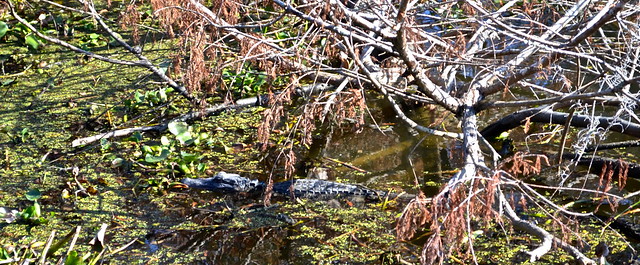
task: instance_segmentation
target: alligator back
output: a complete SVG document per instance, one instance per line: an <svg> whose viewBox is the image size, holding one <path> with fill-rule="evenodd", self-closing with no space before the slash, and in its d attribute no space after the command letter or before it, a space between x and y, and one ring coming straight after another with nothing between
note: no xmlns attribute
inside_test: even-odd
<svg viewBox="0 0 640 265"><path fill-rule="evenodd" d="M353 196L376 197L378 196L378 192L356 185L339 183L335 182L316 179L298 179L275 183L273 185L273 191L285 195L289 195L292 193L296 196L301 197L319 195L344 195Z"/></svg>
<svg viewBox="0 0 640 265"><path fill-rule="evenodd" d="M299 197L311 197L325 195L361 196L373 199L379 198L383 192L370 189L358 185L348 184L316 179L297 179L293 180L273 183L273 192L287 196L293 195ZM250 192L259 192L264 190L266 184L257 180L253 180L236 174L220 172L213 177L197 179L187 178L180 181L192 188L204 189L216 192L225 193Z"/></svg>

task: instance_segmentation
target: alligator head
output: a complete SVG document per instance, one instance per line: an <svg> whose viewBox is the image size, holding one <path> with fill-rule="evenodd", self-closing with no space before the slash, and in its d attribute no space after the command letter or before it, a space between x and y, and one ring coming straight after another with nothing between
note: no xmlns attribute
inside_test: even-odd
<svg viewBox="0 0 640 265"><path fill-rule="evenodd" d="M214 177L197 179L187 178L181 180L182 183L187 185L192 188L206 189L211 191L224 193L247 192L255 191L257 187L259 190L264 184L256 180L251 180L245 177L235 174L223 172L219 172Z"/></svg>

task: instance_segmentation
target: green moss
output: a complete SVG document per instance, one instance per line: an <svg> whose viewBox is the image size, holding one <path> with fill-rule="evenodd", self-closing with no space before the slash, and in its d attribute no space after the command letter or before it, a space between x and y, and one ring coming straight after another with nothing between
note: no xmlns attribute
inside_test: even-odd
<svg viewBox="0 0 640 265"><path fill-rule="evenodd" d="M292 242L292 252L299 258L316 262L336 261L350 263L366 263L380 260L386 253L394 251L396 242L392 228L395 224L395 213L390 211L382 211L372 205L368 205L363 208L356 207L332 208L324 202L315 202L303 200L299 203L285 205L285 212L289 212L292 217L303 221L296 226L297 234L289 237Z"/></svg>
<svg viewBox="0 0 640 265"><path fill-rule="evenodd" d="M175 168L175 160L154 164L144 162L141 146L157 144L163 136L174 137L168 132L143 134L140 143L123 139L109 139L109 145L94 145L78 148L70 148L71 140L116 128L142 126L160 122L159 116L167 119L189 111L191 106L176 93L169 94L170 106L157 111L158 103L147 101L132 106L125 103L135 101L136 91L142 93L164 89L164 85L139 82L149 74L145 69L113 65L64 51L53 45L44 46L36 53L15 43L0 47L1 59L14 60L23 69L30 66L24 75L16 76L12 85L1 87L0 144L0 172L2 179L0 190L0 206L21 209L30 205L23 195L31 188L38 188L45 193L41 201L47 224L32 227L18 223L0 226L0 245L18 248L34 245L33 250L41 251L51 232L56 231L56 241L81 226L78 243L74 248L82 254L92 252L88 243L102 223L108 224L108 245L112 251L135 240L139 243L104 259L105 263L134 264L146 263L184 264L202 260L202 252L184 252L166 247L150 254L142 241L150 230L193 231L209 229L228 229L230 237L261 230L265 227L276 227L290 232L279 245L262 247L278 249L285 244L291 260L312 263L330 262L349 263L372 263L397 253L414 262L417 247L407 243L396 243L394 229L397 211L383 210L376 203L353 208L343 200L340 208L332 208L327 203L304 200L282 203L283 207L264 213L233 206L213 212L211 224L198 223L192 219L194 213L184 213L192 208L209 209L225 201L225 196L214 197L205 192L188 194L181 190L172 192L171 183L184 177L184 173ZM220 170L248 173L263 173L260 163L263 158L255 145L255 137L261 118L261 107L244 111L232 111L191 123L194 132L208 135L201 144L174 146L171 155L175 159L180 151L198 155L207 170L191 173L191 177L207 177ZM536 247L540 241L526 234L510 231L505 233L496 226L480 235L475 242L476 257L480 263L506 264L521 261L522 252ZM626 249L625 241L609 229L600 237L601 224L584 224L579 237L593 247L601 240L608 242L613 253ZM166 60L174 41L146 42L145 52L156 63ZM552 251L541 260L541 264L556 264L573 260L563 251ZM130 55L115 54L116 50L104 45L98 52L120 59L134 59ZM291 227L276 217L278 213L289 216L300 222ZM455 255L469 264L470 256L463 252ZM281 142L293 141L284 135L272 136ZM64 246L50 261L54 262L66 250ZM548 223L544 228L561 233L557 228ZM121 165L112 165L115 158L124 159ZM77 39L70 41L81 45L82 32ZM406 149L408 142L403 142L398 148ZM578 236L570 236L568 241L577 241ZM73 167L79 168L79 174L74 176ZM88 194L81 192L82 188L93 191Z"/></svg>
<svg viewBox="0 0 640 265"><path fill-rule="evenodd" d="M162 208L152 203L140 208L131 187L136 182L117 168L112 168L104 158L104 153L90 147L85 149L70 149L70 143L74 138L96 133L91 131L79 130L85 121L90 120L89 111L91 105L118 103L131 92L131 82L147 71L139 68L128 68L120 72L119 67L95 60L84 61L76 54L59 51L52 45L35 54L23 54L19 63L35 65L47 59L48 68L32 68L16 78L13 84L4 88L3 113L0 117L0 172L3 182L0 192L0 206L20 209L28 205L22 194L31 188L38 188L46 194L42 199L43 211L49 223L29 228L25 225L19 224L3 225L0 246L17 246L46 240L52 231L57 231L56 241L78 226L83 227L75 249L83 253L89 252L90 248L86 243L94 236L97 228L103 223L109 224L109 246L116 248L144 236L149 228L165 220L158 220L156 216L164 216ZM80 189L71 172L71 167L77 167L81 170L77 177L84 188L94 188L96 193L86 197L74 194ZM28 136L20 137L22 128L28 128ZM20 51L27 52L22 47L11 47ZM65 192L71 193L71 197L64 199ZM52 78L53 86L45 82ZM160 51L156 56L164 56Z"/></svg>

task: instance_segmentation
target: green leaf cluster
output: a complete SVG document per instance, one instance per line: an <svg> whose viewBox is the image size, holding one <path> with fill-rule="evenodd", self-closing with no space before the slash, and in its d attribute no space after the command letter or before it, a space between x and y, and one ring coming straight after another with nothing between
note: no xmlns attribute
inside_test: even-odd
<svg viewBox="0 0 640 265"><path fill-rule="evenodd" d="M32 135L32 134L29 129L30 128L23 128L16 132L3 127L4 128L0 128L0 133L2 133L6 135L9 139L11 139L14 144L20 144L27 143L30 139Z"/></svg>
<svg viewBox="0 0 640 265"><path fill-rule="evenodd" d="M196 128L187 124L186 122L172 122L168 124L168 129L174 137L170 137L165 136L161 137L160 145L142 145L141 149L144 156L144 162L151 164L160 164L160 166L169 165L177 165L180 170L187 175L191 175L206 170L206 165L200 162L202 156L189 153L180 148L184 146L195 145L199 145L206 141L210 136L206 133L199 133Z"/></svg>
<svg viewBox="0 0 640 265"><path fill-rule="evenodd" d="M19 222L29 224L27 225L33 226L47 223L48 221L43 215L41 206L38 202L42 195L38 189L30 189L25 195L26 199L33 202L32 205L29 206L16 214L14 215L17 217L15 220ZM11 218L11 221L7 218L6 217L4 221L11 222L15 219Z"/></svg>
<svg viewBox="0 0 640 265"><path fill-rule="evenodd" d="M6 36L12 36L14 37L28 47L34 50L38 50L42 43L41 40L24 25L22 24L18 24L11 28L10 25L3 21L0 21L0 39L2 39ZM32 23L36 23L35 21Z"/></svg>
<svg viewBox="0 0 640 265"><path fill-rule="evenodd" d="M139 91L135 91L132 99L128 99L124 101L124 105L127 111L134 113L137 113L141 107L152 107L168 102L168 95L172 93L174 89L170 87L166 87L158 89L145 91L144 93Z"/></svg>
<svg viewBox="0 0 640 265"><path fill-rule="evenodd" d="M237 72L231 69L225 68L222 72L222 79L225 85L230 88L234 90L233 92L239 94L240 97L246 96L254 96L266 93L266 91L263 91L265 85L267 81L266 73L262 72L257 72L253 71L248 67L243 67L241 71Z"/></svg>

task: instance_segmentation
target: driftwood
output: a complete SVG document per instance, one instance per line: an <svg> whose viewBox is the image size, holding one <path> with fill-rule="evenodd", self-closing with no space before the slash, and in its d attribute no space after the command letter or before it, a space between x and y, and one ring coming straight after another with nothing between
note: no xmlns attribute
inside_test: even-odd
<svg viewBox="0 0 640 265"><path fill-rule="evenodd" d="M535 108L519 111L509 115L491 124L480 132L486 139L493 139L500 135L501 133L525 124L525 121L558 124L566 124L569 114L545 109L546 108ZM584 115L573 115L570 122L570 126L586 128L595 120L598 122L597 127L621 133L627 135L640 138L640 124L630 122L609 117L605 117L599 116L595 117L591 117Z"/></svg>
<svg viewBox="0 0 640 265"><path fill-rule="evenodd" d="M591 152L599 150L605 150L622 148L631 147L640 147L640 140L629 140L631 141L626 141L609 143L599 144L591 146L589 146L583 151L586 152Z"/></svg>
<svg viewBox="0 0 640 265"><path fill-rule="evenodd" d="M640 164L627 162L620 159L615 159L596 156L585 156L579 157L574 154L567 154L563 155L563 159L578 160L575 162L579 165L586 166L590 167L590 172L598 175L602 173L602 169L610 170L616 173L624 174L629 177L640 179Z"/></svg>
<svg viewBox="0 0 640 265"><path fill-rule="evenodd" d="M260 96L252 97L239 100L234 103L222 103L200 111L193 111L157 125L151 126L145 126L121 129L108 132L88 137L76 139L72 142L72 146L75 147L92 143L101 139L106 139L114 137L120 137L129 135L136 132L147 132L151 131L160 132L167 130L168 124L172 122L189 121L215 114L228 110L259 106L269 106L269 95L261 95ZM296 96L307 96L313 93L317 93L326 90L330 87L324 84L318 84L302 87L296 91Z"/></svg>

